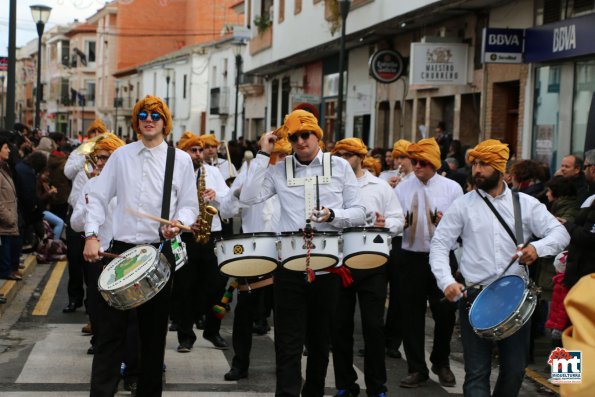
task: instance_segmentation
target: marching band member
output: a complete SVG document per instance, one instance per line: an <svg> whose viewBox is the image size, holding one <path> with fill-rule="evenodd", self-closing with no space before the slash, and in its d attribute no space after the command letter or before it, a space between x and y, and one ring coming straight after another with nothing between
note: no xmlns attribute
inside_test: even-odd
<svg viewBox="0 0 595 397"><path fill-rule="evenodd" d="M353 339L356 298L359 302L365 347L364 370L366 387L368 396L385 396L387 391L386 384L384 319L384 311L387 289L387 279L385 267L379 267L372 269L350 269L353 281L350 286L341 288L336 320L333 330L333 357L337 396L358 396L361 387L356 383L357 375L353 367ZM403 230L404 218L401 207L393 190L386 182L374 176L361 166L368 151L366 145L358 138L347 138L337 142L332 153L348 161L356 176L368 214L367 226L389 229L392 237Z"/></svg>
<svg viewBox="0 0 595 397"><path fill-rule="evenodd" d="M224 380L233 381L247 377L250 361L250 355L252 344L252 323L258 314L266 296L273 287L268 286L252 289L249 283L256 282L265 282L266 276L247 279L238 279L239 285L236 305L234 313L232 341L234 352L231 368L224 376ZM242 220L242 233L271 232L276 231L280 216L280 204L276 195L263 202L249 206L242 206L241 210ZM231 194L227 196L228 205L234 206L233 214L239 212L240 208L238 197L245 180L248 168L244 167L231 186ZM270 167L279 162L283 162L286 156L291 155L291 145L287 139L279 139L275 143L269 162Z"/></svg>
<svg viewBox="0 0 595 397"><path fill-rule="evenodd" d="M465 370L464 395L476 397L491 396L518 396L528 361L530 324L529 322L514 334L497 342L500 355L500 370L493 394L490 394L490 380L492 349L492 341L482 338L474 332L469 322L468 306L484 286L495 280L518 250L516 244L484 200L489 200L511 230L515 230L515 219L513 205L513 194L504 182L503 176L509 155L508 145L491 139L480 143L467 154L472 166L472 175L477 189L454 201L440 222L431 242L430 263L440 289L449 300L454 302L464 297L459 306L461 334L463 345ZM571 240L563 225L537 200L526 194L518 193L524 242L528 242L532 235L539 237L521 250L519 263L530 264L542 256L554 256L563 250ZM464 293L465 286L454 280L449 265L449 251L460 236L463 240L462 253L459 269L467 285L472 287ZM505 274L523 275L525 271L521 266L513 265Z"/></svg>
<svg viewBox="0 0 595 397"><path fill-rule="evenodd" d="M204 145L204 150L203 154L204 162L212 166L217 167L223 176L224 180L226 180L238 174L233 164L231 164L226 160L218 157L218 149L221 143L219 140L217 140L214 134L208 134L206 135L200 135Z"/></svg>
<svg viewBox="0 0 595 397"><path fill-rule="evenodd" d="M132 126L141 139L117 150L111 156L88 195L87 213L85 225L85 239L84 258L91 263L100 259L100 242L97 237L99 228L106 220L107 207L114 196L118 199L114 214L112 253L119 254L139 244L150 244L157 248L163 246L163 253L172 267L174 263L171 245L162 243L162 238L173 239L180 231L179 224L193 224L197 218L198 212L197 190L195 184L187 182L194 179L192 162L189 155L180 150L173 149L175 164L173 171L170 207L163 210L173 221L161 227L157 221L135 217L129 213L129 209L138 209L149 214L161 214L164 191L165 171L168 146L164 139L171 131L172 125L171 114L166 104L158 97L147 96L137 102L133 109ZM144 397L162 396L162 374L173 271L164 288L155 297L136 308L138 316L141 364L137 394ZM96 351L93 359L90 397L112 396L116 393L119 376L120 361L126 337L128 311L115 309L98 297L101 302L98 309L95 333L97 340Z"/></svg>
<svg viewBox="0 0 595 397"><path fill-rule="evenodd" d="M441 167L440 148L433 137L409 145L407 152L413 166L415 178L410 178L397 185L396 194L406 214L405 227L397 272L398 282L397 291L401 314L407 321L407 326L403 328L403 343L407 359L409 375L400 381L400 387L414 388L427 381L429 372L425 361L425 319L428 299L435 323L433 349L430 357L433 372L437 374L441 385L451 387L457 383L449 365L450 343L455 321L455 306L448 302L441 302L443 294L438 288L430 267L429 260L430 243L434 234L436 226L453 201L464 194L459 184L435 173Z"/></svg>
<svg viewBox="0 0 595 397"><path fill-rule="evenodd" d="M277 137L272 133L264 134L259 141L261 149L251 164L239 199L245 204L250 205L264 201L275 194L279 197L282 215L278 231L295 232L306 227L306 219L312 219L315 229L323 231L338 231L345 227L364 225L365 213L354 172L346 161L337 157L330 158L318 147L323 134L316 118L309 111L295 110L286 117L282 128L288 136L294 154L283 163L268 167L269 159ZM311 283L307 282L304 273L281 268L275 274L274 290L276 373L276 396L323 396L328 359L331 324L336 309L341 277L331 272L320 272ZM311 181L313 176L320 176L330 181L319 185L319 200L322 206L319 210L314 206L306 209L306 201L312 202L313 186L306 187L305 180ZM309 347L305 383L302 390L301 359L304 342ZM297 178L303 179L304 183L288 184L291 172ZM323 170L332 168L330 175Z"/></svg>
<svg viewBox="0 0 595 397"><path fill-rule="evenodd" d="M207 212L202 209L201 214L202 229L197 231L203 240L197 241L196 236L188 233L182 234L182 240L186 245L188 256L188 263L177 271L177 281L174 285L172 314L177 324L177 333L179 345L177 351L181 353L190 352L196 339L193 327L197 309L196 301L203 307L206 314L205 328L203 332L203 338L211 342L218 349L228 349L228 344L219 333L221 322L212 312L212 308L219 300L225 289L227 278L219 272L216 257L214 253L214 241L221 235L221 221L218 216L207 217ZM205 143L202 137L186 132L178 144L178 148L185 151L191 157L194 169L194 176L201 206L210 205L218 207L221 200L230 191L218 169L205 163L202 158Z"/></svg>

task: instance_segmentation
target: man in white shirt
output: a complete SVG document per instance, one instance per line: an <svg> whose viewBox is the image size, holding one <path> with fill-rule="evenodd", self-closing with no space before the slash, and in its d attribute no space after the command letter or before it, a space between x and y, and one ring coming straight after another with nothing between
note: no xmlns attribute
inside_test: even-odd
<svg viewBox="0 0 595 397"><path fill-rule="evenodd" d="M337 395L345 397L357 396L360 390L353 364L353 338L355 306L358 299L360 309L365 348L364 359L364 370L366 387L368 396L384 396L387 391L386 384L384 314L387 290L387 279L385 266L369 269L350 269L353 284L341 288L336 318L333 331L333 358ZM359 138L346 138L337 142L333 150L333 155L347 160L355 173L366 208L367 216L366 226L381 228L387 228L392 236L402 232L404 221L402 209L392 188L384 181L374 176L367 170L362 169L362 163L369 149Z"/></svg>
<svg viewBox="0 0 595 397"><path fill-rule="evenodd" d="M210 227L210 236L207 242L197 242L195 236L189 233L182 234L182 240L186 245L188 257L188 263L178 270L176 275L177 279L173 289L172 317L176 324L179 345L177 351L181 353L190 352L196 339L193 327L198 311L205 314L205 326L202 337L212 343L215 348L222 349L228 349L228 344L219 334L221 320L212 313L212 306L220 302L228 278L219 272L217 264L217 259L214 253L214 243L216 239L221 237L221 221L219 216L213 216ZM193 162L195 186L199 189L200 178L204 176L205 189L199 199L204 201L204 205L210 205L218 208L220 201L230 191L218 169L203 162L202 158L204 142L198 136L186 131L178 144L178 148L189 154ZM197 301L201 307L197 311Z"/></svg>
<svg viewBox="0 0 595 397"><path fill-rule="evenodd" d="M218 157L218 149L221 143L219 140L217 140L214 134L209 134L205 135L200 135L204 145L204 153L203 151L204 162L212 166L217 167L223 176L224 180L226 180L231 177L235 177L237 175L237 171L234 166L226 160Z"/></svg>
<svg viewBox="0 0 595 397"><path fill-rule="evenodd" d="M385 171L380 174L379 178L387 181L392 188L395 188L398 183L412 175L412 166L406 151L407 147L412 143L404 139L400 139L393 144L392 159L395 168Z"/></svg>
<svg viewBox="0 0 595 397"><path fill-rule="evenodd" d="M500 356L500 370L493 394L490 394L491 359L493 343L475 334L469 322L469 306L482 288L501 276L511 259L515 257L518 249L516 245L528 242L535 235L537 239L521 250L519 262L523 264L531 264L540 256L556 256L571 240L565 228L539 201L523 193L518 194L522 218L523 242L515 242L484 200L489 200L511 230L515 230L515 219L513 205L513 194L504 182L503 177L509 154L508 146L496 140L486 140L469 152L468 157L472 165L472 175L477 189L456 200L450 207L439 224L431 243L430 263L440 289L452 303L463 297L459 305L461 334L464 352L465 372L464 395L473 397L496 396L514 397L518 394L528 362L530 323L526 324L514 334L497 342ZM465 286L454 279L449 268L449 251L460 236L463 242L459 269L469 289L463 293ZM523 267L515 263L504 274L528 277Z"/></svg>
<svg viewBox="0 0 595 397"><path fill-rule="evenodd" d="M171 131L172 125L171 115L167 106L159 97L147 96L135 104L132 116L132 127L142 140L127 145L114 152L98 177L94 189L89 192L85 228L85 239L84 258L91 263L100 259L100 243L97 236L99 228L106 220L107 208L112 198L117 196L117 204L114 213L112 253L119 254L139 244L150 244L157 248L162 244L162 238L173 239L180 231L179 224L194 224L198 215L198 205L196 185L188 182L194 180L192 161L187 153L176 149L169 211L169 218L174 220L161 227L157 221L131 215L130 210L135 209L151 215L161 214L167 153L168 147L164 139ZM150 300L137 307L140 341L141 370L138 386L138 395L153 397L162 395L162 373L173 270L169 280L160 292ZM94 330L97 340L91 376L91 397L113 396L117 390L121 357L126 337L128 311L114 309L103 300L98 313L97 326ZM165 240L162 252L173 267L174 259L169 242Z"/></svg>
<svg viewBox="0 0 595 397"><path fill-rule="evenodd" d="M260 140L261 149L250 165L240 198L244 204L249 205L261 202L277 194L280 202L282 215L277 232L295 232L306 227L306 218L314 221L313 228L319 231L338 231L345 227L364 225L365 219L365 209L361 200L356 178L349 164L343 159L336 157L328 158L319 148L322 132L317 120L311 113L303 110L295 110L285 118L284 126L278 130L278 134L287 134L294 154L283 163L268 168L269 158L277 138L273 133L266 133ZM340 279L337 274L320 271L312 282L308 282L304 273L281 268L275 274L274 290L275 309L276 389L277 396L323 396L328 361L329 345L331 334L331 322L334 316L339 293ZM305 203L316 203L314 195L315 189L305 184L315 176L322 176L328 183L319 184L319 195L320 209ZM302 390L301 359L304 343L309 351L305 383ZM331 176L323 171L331 166ZM288 180L296 181L290 187Z"/></svg>
<svg viewBox="0 0 595 397"><path fill-rule="evenodd" d="M397 290L400 313L407 322L407 326L403 328L403 345L407 359L409 375L400 382L401 387L414 388L427 381L429 373L425 358L425 320L428 300L435 323L434 330L434 341L430 358L433 372L437 374L442 385L450 388L456 384L456 380L449 366L450 343L455 321L455 306L448 302L440 302L444 295L438 288L430 267L429 260L430 243L438 223L453 201L463 195L461 187L455 182L439 175L436 171L441 166L439 146L434 138L427 138L411 144L407 151L414 169L415 177L402 182L396 187L396 193L405 213L405 227L397 270L398 285ZM451 265L456 268L456 262Z"/></svg>

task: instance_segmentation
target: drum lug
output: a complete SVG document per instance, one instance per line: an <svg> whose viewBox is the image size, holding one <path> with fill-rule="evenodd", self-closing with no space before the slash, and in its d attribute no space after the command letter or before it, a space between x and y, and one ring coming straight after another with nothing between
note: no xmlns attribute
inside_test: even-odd
<svg viewBox="0 0 595 397"><path fill-rule="evenodd" d="M253 239L252 244L253 246L253 250L257 249L256 248L256 240Z"/></svg>
<svg viewBox="0 0 595 397"><path fill-rule="evenodd" d="M225 251L225 245L223 242L221 245L221 251L223 252L221 253L225 255L226 254Z"/></svg>
<svg viewBox="0 0 595 397"><path fill-rule="evenodd" d="M292 236L291 243L292 249L296 250L295 249L295 240Z"/></svg>
<svg viewBox="0 0 595 397"><path fill-rule="evenodd" d="M322 242L323 244L323 249L327 248L326 247L326 239L324 238Z"/></svg>

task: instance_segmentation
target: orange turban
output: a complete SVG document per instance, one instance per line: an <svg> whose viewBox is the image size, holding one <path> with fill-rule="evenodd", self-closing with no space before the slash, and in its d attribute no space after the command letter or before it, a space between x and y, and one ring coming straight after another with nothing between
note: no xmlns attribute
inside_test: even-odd
<svg viewBox="0 0 595 397"><path fill-rule="evenodd" d="M146 97L138 101L135 105L132 112L132 129L138 134L142 134L139 127L138 113L143 110L147 110L150 112L154 112L158 113L162 116L164 123L164 130L163 135L166 136L171 132L172 126L172 118L168 107L162 99L148 95Z"/></svg>
<svg viewBox="0 0 595 397"><path fill-rule="evenodd" d="M99 136L94 147L94 153L101 151L106 151L111 154L118 148L125 145L125 142L112 133L106 133Z"/></svg>
<svg viewBox="0 0 595 397"><path fill-rule="evenodd" d="M411 143L407 149L407 155L412 158L428 161L436 170L440 169L441 165L440 149L435 139L433 138L426 138L428 139L423 139L416 143Z"/></svg>
<svg viewBox="0 0 595 397"><path fill-rule="evenodd" d="M368 169L373 172L374 175L377 176L380 174L381 170L381 165L379 161L375 158L371 156L366 156L363 161L362 163L362 167Z"/></svg>
<svg viewBox="0 0 595 397"><path fill-rule="evenodd" d="M217 140L214 134L208 134L204 135L201 135L200 138L203 144L202 147L209 146L213 146L217 147L220 145L220 141Z"/></svg>
<svg viewBox="0 0 595 397"><path fill-rule="evenodd" d="M411 142L404 139L400 139L394 143L393 150L392 154L393 158L404 155L404 156L408 156L407 150L411 144Z"/></svg>
<svg viewBox="0 0 595 397"><path fill-rule="evenodd" d="M284 122L284 126L289 136L297 132L307 131L314 133L320 141L323 135L323 131L318 124L318 121L315 116L311 113L305 110L298 109L293 111L285 117Z"/></svg>
<svg viewBox="0 0 595 397"><path fill-rule="evenodd" d="M95 119L91 125L88 128L86 132L87 136L90 132L94 131L98 134L103 134L107 132L107 129L101 119Z"/></svg>
<svg viewBox="0 0 595 397"><path fill-rule="evenodd" d="M203 145L202 141L199 136L196 135L191 132L187 131L186 130L178 142L177 145L178 148L185 151L189 148L197 146L202 147L203 147Z"/></svg>
<svg viewBox="0 0 595 397"><path fill-rule="evenodd" d="M364 156L368 154L368 149L360 138L346 138L336 142L335 146L332 151L333 154L340 150L358 154Z"/></svg>
<svg viewBox="0 0 595 397"><path fill-rule="evenodd" d="M590 274L581 278L569 291L564 301L564 305L571 321L572 325L563 332L562 338L564 347L568 350L577 350L582 352L582 363L588 362L589 365L582 366L582 382L574 384L561 384L561 396L568 396L585 397L593 395L593 388L595 385L595 366L592 365L595 359L595 334L593 331L595 328L595 308L592 303L595 298L595 274Z"/></svg>
<svg viewBox="0 0 595 397"><path fill-rule="evenodd" d="M499 140L490 139L480 143L474 148L468 152L468 161L472 162L477 159L489 165L498 171L504 173L506 169L506 165L509 158L509 151L508 144L501 143Z"/></svg>
<svg viewBox="0 0 595 397"><path fill-rule="evenodd" d="M291 155L292 149L290 142L286 139L278 139L275 143L272 153L283 153L287 155Z"/></svg>

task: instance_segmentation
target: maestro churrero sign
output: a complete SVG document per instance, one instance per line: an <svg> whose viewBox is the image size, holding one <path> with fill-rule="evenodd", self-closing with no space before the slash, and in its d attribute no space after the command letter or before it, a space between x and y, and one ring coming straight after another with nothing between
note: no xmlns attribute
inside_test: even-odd
<svg viewBox="0 0 595 397"><path fill-rule="evenodd" d="M402 76L405 69L403 57L397 51L391 50L381 50L376 52L370 57L369 64L369 71L371 76L380 83L384 83L386 84L394 82Z"/></svg>
<svg viewBox="0 0 595 397"><path fill-rule="evenodd" d="M415 85L462 85L467 84L468 56L468 45L461 43L411 43L411 63L410 84Z"/></svg>

